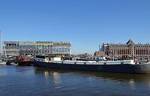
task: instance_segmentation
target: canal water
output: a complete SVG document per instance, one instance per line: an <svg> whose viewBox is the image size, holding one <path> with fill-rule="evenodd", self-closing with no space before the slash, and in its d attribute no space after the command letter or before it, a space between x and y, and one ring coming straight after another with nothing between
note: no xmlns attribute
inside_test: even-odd
<svg viewBox="0 0 150 96"><path fill-rule="evenodd" d="M73 71L51 70L39 68L30 67L26 67L6 66L0 66L0 96L150 96L150 75L146 74L137 74L139 75L133 74L125 74L111 73L85 72Z"/></svg>

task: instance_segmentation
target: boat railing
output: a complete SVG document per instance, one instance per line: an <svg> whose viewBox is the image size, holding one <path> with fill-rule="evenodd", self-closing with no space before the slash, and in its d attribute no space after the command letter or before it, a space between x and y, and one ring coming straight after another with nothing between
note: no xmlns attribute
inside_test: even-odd
<svg viewBox="0 0 150 96"><path fill-rule="evenodd" d="M100 62L92 61L77 61L73 60L75 61L65 60L63 61L53 61L53 63L64 64L82 64L86 65L84 64L89 65L110 65L123 64L136 64L131 60L127 60L113 61L98 61Z"/></svg>
<svg viewBox="0 0 150 96"><path fill-rule="evenodd" d="M55 61L50 61L46 60L46 61L43 59L37 59L38 61L49 62L61 64L78 64L82 65L80 64L89 65L110 65L123 64L135 64L133 60L125 60L111 61L97 61L99 62L95 61L81 61L73 60L69 60Z"/></svg>

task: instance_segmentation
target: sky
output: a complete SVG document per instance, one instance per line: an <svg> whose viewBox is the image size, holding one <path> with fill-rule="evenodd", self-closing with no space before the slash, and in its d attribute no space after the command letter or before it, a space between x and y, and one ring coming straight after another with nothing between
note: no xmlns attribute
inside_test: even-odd
<svg viewBox="0 0 150 96"><path fill-rule="evenodd" d="M71 42L72 46L72 53L76 54L88 52L86 53L92 53L95 51L99 50L99 46L103 43L126 43L130 39L136 42L146 43L150 43L150 0L0 0L0 29L2 33L2 40L9 40L32 41L62 41Z"/></svg>

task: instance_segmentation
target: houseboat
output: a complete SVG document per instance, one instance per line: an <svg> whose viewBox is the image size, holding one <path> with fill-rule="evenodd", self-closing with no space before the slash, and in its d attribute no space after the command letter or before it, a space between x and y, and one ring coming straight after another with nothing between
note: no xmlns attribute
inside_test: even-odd
<svg viewBox="0 0 150 96"><path fill-rule="evenodd" d="M38 67L42 67L46 68L55 69L72 70L76 70L89 71L108 72L123 73L134 73L132 74L141 73L150 73L150 63L135 63L134 60L118 60L112 61L114 60L110 61L112 60L106 61L108 60L100 61L84 61L68 60L61 60L61 58L56 57L52 59L52 58L45 57L43 56L44 57L39 57L35 58L34 62L34 66Z"/></svg>

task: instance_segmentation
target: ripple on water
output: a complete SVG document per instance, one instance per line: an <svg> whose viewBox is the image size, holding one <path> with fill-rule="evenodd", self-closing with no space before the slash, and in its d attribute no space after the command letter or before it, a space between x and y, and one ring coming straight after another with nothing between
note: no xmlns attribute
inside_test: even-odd
<svg viewBox="0 0 150 96"><path fill-rule="evenodd" d="M56 70L47 70L38 68L30 67L25 67L5 66L1 66L0 69L0 96L28 96L26 95L33 96L149 96L150 94L150 76L148 75L141 75L121 74L117 74L94 72L81 72L77 71L73 72L68 71Z"/></svg>

